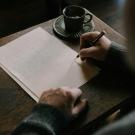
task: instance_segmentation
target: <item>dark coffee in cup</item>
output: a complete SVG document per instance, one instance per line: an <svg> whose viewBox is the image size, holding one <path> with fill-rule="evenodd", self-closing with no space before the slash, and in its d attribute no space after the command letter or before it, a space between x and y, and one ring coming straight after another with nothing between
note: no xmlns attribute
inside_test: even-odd
<svg viewBox="0 0 135 135"><path fill-rule="evenodd" d="M83 7L72 5L73 6L69 6L64 9L63 12L65 27L66 31L71 33L75 33L81 30L84 24L89 23L92 19L92 15L87 13L86 15L85 10ZM88 16L89 16L89 18L86 22L85 20L85 17Z"/></svg>

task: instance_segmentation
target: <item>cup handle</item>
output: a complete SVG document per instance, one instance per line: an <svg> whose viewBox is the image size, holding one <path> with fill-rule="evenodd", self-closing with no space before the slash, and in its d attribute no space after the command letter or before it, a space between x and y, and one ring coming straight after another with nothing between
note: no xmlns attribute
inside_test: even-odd
<svg viewBox="0 0 135 135"><path fill-rule="evenodd" d="M91 22L91 21L93 17L93 15L88 13L87 14L86 12L85 17L88 16L90 17L88 21L84 21L84 24L86 24L90 22Z"/></svg>

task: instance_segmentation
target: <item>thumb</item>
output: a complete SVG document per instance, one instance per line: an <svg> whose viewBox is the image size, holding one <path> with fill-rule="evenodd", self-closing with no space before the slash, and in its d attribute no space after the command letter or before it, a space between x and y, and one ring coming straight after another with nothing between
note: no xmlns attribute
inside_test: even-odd
<svg viewBox="0 0 135 135"><path fill-rule="evenodd" d="M74 118L78 117L78 115L86 109L88 105L88 101L85 99L81 100L80 101L75 107L74 107L72 111L72 115Z"/></svg>
<svg viewBox="0 0 135 135"><path fill-rule="evenodd" d="M96 55L99 50L99 48L95 46L91 46L93 47L82 49L80 52L80 57L91 57L95 55L95 53Z"/></svg>

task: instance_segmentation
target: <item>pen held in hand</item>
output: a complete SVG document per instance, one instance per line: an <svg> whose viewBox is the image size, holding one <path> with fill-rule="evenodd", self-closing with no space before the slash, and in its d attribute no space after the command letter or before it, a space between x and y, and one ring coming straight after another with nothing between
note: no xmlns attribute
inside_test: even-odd
<svg viewBox="0 0 135 135"><path fill-rule="evenodd" d="M93 46L98 42L100 38L104 36L106 33L107 32L103 31L92 41L86 41L86 45L85 43L84 48L88 48ZM77 59L79 57L79 53L76 57Z"/></svg>

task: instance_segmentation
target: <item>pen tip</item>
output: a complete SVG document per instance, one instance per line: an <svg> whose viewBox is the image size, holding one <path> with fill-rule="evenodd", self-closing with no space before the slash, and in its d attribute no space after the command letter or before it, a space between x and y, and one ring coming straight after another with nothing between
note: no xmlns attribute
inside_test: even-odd
<svg viewBox="0 0 135 135"><path fill-rule="evenodd" d="M80 56L78 55L75 57L78 58Z"/></svg>

